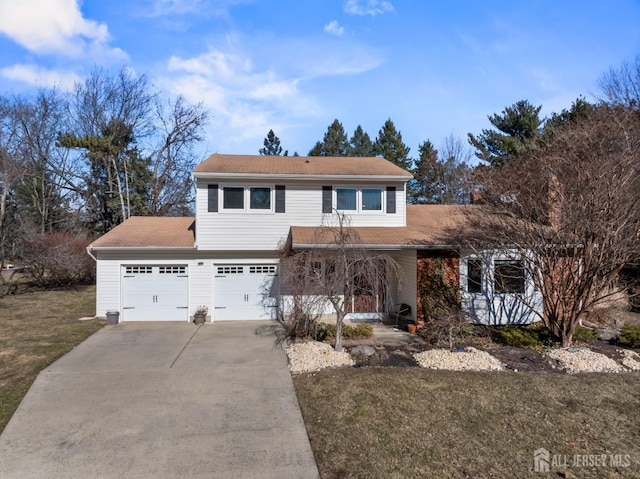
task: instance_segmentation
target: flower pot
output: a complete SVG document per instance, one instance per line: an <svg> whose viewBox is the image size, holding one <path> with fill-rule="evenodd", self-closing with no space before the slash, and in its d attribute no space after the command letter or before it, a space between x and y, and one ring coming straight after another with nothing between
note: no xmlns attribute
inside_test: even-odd
<svg viewBox="0 0 640 479"><path fill-rule="evenodd" d="M412 334L416 334L417 329L417 325L412 323L408 323L410 324L407 324L407 328L408 332Z"/></svg>
<svg viewBox="0 0 640 479"><path fill-rule="evenodd" d="M206 315L202 315L199 314L195 315L194 316L194 323L197 324L203 324L206 320Z"/></svg>

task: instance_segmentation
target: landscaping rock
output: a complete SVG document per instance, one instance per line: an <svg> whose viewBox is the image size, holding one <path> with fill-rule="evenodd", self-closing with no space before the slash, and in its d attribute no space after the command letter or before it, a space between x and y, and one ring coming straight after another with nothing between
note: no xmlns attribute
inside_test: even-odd
<svg viewBox="0 0 640 479"><path fill-rule="evenodd" d="M634 351L630 350L620 350L621 355L623 356L622 363L624 366L634 371L640 371L640 354Z"/></svg>
<svg viewBox="0 0 640 479"><path fill-rule="evenodd" d="M297 373L318 371L325 368L343 366L352 366L354 363L348 352L336 352L329 344L313 341L301 342L294 343L285 348L289 361L289 368L292 373Z"/></svg>
<svg viewBox="0 0 640 479"><path fill-rule="evenodd" d="M609 341L614 340L619 338L619 331L614 329L600 328L596 328L595 330L598 334L598 339L602 341Z"/></svg>
<svg viewBox="0 0 640 479"><path fill-rule="evenodd" d="M350 351L351 355L354 357L368 357L372 356L376 354L376 350L372 347L367 345L358 345L360 346L353 347Z"/></svg>
<svg viewBox="0 0 640 479"><path fill-rule="evenodd" d="M414 354L414 357L419 366L432 369L453 370L494 371L501 371L505 370L505 366L498 360L489 354L485 352L472 347L468 347L461 351L452 351L445 349L434 349Z"/></svg>
<svg viewBox="0 0 640 479"><path fill-rule="evenodd" d="M603 354L594 352L587 348L581 348L573 347L566 349L554 349L547 351L547 357L554 361L568 373L571 374L586 372L612 372L617 373L625 371L625 368L612 359Z"/></svg>

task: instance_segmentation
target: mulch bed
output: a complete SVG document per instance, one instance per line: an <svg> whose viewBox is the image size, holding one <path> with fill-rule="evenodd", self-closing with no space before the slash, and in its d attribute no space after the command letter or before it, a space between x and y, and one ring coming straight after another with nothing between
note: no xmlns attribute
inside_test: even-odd
<svg viewBox="0 0 640 479"><path fill-rule="evenodd" d="M564 373L563 368L554 367L542 353L531 349L497 345L477 345L472 346L487 352L498 359L506 365L508 369L524 372ZM412 354L437 347L424 344L376 344L371 346L377 351L373 356L356 358L356 367L418 367ZM621 357L618 352L622 347L602 341L589 341L591 342L575 344L578 346L587 347L595 352L601 353L619 362ZM357 341L350 341L344 345L347 351L357 345Z"/></svg>

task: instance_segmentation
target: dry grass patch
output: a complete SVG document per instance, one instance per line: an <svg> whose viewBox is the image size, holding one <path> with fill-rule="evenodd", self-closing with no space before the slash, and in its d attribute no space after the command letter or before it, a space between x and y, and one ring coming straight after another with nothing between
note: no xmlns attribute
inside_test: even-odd
<svg viewBox="0 0 640 479"><path fill-rule="evenodd" d="M640 476L640 375L627 375L589 374L578 376L536 373L472 372L430 371L411 368L364 368L331 370L294 377L294 382L313 449L322 477L401 478L410 477L533 478L545 476L533 471L533 454L535 449L543 447L556 454L629 454L633 463L627 468L583 468L571 470L577 477L611 478Z"/></svg>
<svg viewBox="0 0 640 479"><path fill-rule="evenodd" d="M80 287L58 290L35 291L0 297L0 386L0 431L2 431L39 372L103 326L106 322L99 320L79 321L78 317L93 316L95 308L95 286L81 286Z"/></svg>

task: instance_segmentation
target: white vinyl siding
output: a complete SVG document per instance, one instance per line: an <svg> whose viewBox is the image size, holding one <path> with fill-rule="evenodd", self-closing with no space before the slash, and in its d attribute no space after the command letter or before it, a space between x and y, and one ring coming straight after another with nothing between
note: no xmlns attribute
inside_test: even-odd
<svg viewBox="0 0 640 479"><path fill-rule="evenodd" d="M273 213L273 198L271 202L272 210L244 211L238 214L228 212L208 213L208 191L207 182L198 180L196 211L197 218L196 243L199 250L251 251L275 251L281 241L285 240L291 226L319 226L327 222L326 214L322 214L322 186L330 184L326 182L275 182L286 186L286 202L285 213ZM353 214L349 214L351 226L406 226L405 191L403 183L397 183L395 192L397 209L395 214L384 214L379 211ZM215 180L220 189L224 188L224 182ZM259 187L254 181L247 186ZM234 181L228 185L238 186L238 182ZM273 187L273 183L265 183L264 186ZM381 188L378 183L370 188ZM386 188L382 187L384 192L383 197L387 194ZM333 184L334 190L341 185Z"/></svg>
<svg viewBox="0 0 640 479"><path fill-rule="evenodd" d="M397 279L397 289L396 302L407 304L412 307L411 314L414 319L416 318L417 310L417 254L416 250L408 250L392 254L393 259L395 259L400 267L401 271L401 277Z"/></svg>

